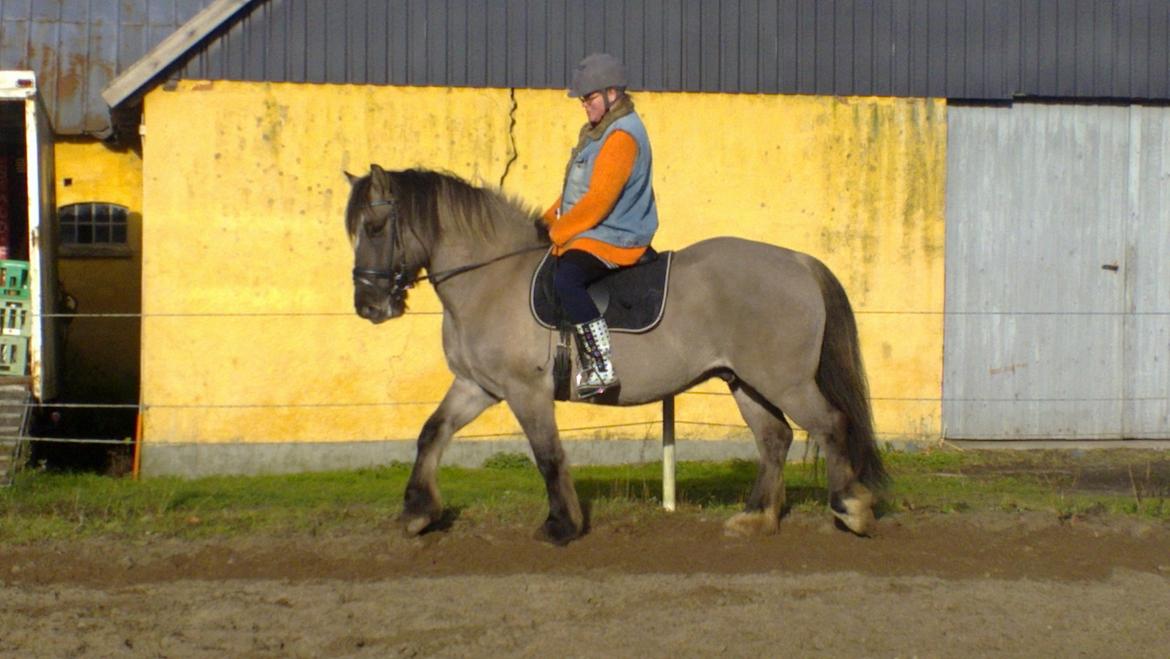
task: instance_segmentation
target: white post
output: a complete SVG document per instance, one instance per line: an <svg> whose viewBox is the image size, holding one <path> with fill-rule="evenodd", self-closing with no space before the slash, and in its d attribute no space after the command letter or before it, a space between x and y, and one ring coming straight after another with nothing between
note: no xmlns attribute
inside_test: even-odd
<svg viewBox="0 0 1170 659"><path fill-rule="evenodd" d="M675 485L675 410L673 396L663 399L663 506L666 511L675 511L675 496L676 492Z"/></svg>

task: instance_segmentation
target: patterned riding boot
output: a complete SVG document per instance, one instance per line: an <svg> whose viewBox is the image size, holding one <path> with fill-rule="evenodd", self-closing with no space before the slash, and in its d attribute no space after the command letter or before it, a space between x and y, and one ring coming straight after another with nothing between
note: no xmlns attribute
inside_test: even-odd
<svg viewBox="0 0 1170 659"><path fill-rule="evenodd" d="M584 399L601 394L608 388L616 386L619 382L611 361L611 348L608 327L603 317L574 327L581 347L581 367L576 376L577 397Z"/></svg>

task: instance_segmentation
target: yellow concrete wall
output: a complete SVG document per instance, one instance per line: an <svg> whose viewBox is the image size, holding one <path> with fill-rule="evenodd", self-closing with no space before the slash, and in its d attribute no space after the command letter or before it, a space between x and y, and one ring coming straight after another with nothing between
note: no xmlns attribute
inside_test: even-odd
<svg viewBox="0 0 1170 659"><path fill-rule="evenodd" d="M129 209L126 254L114 257L72 256L63 253L59 259L59 276L67 292L77 300L79 313L88 315L70 321L65 346L62 396L76 402L115 402L136 403L138 399L140 327L137 315L141 306L140 287L142 243L142 158L132 150L114 150L95 140L76 139L56 142L55 148L56 196L58 207L81 202L104 202L122 205ZM131 314L127 317L99 317L89 314Z"/></svg>
<svg viewBox="0 0 1170 659"><path fill-rule="evenodd" d="M389 168L421 166L445 170L504 189L542 209L557 196L565 159L584 117L579 105L556 90L516 90L514 107L508 90L294 85L187 81L172 91L155 90L146 98L144 162L143 390L147 442L412 440L451 380L440 349L438 301L425 286L411 293L411 314L376 328L352 314L351 250L343 231L343 211L348 189L342 170L364 174L372 161ZM634 96L653 139L662 228L656 246L675 249L709 236L732 234L793 247L823 258L842 278L858 312L881 437L935 439L940 430L946 105L934 100L643 93ZM657 437L658 406L616 409L564 405L557 413L565 437ZM678 401L679 436L695 438L748 436L729 396L684 394ZM504 406L496 406L461 434L466 437L513 437L520 431Z"/></svg>

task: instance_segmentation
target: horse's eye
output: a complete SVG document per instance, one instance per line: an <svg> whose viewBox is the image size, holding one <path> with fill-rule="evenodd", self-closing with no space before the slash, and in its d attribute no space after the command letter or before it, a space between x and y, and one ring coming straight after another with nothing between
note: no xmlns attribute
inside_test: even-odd
<svg viewBox="0 0 1170 659"><path fill-rule="evenodd" d="M368 237L373 238L377 238L384 234L388 223L384 221L379 222L368 222L364 224L365 230Z"/></svg>

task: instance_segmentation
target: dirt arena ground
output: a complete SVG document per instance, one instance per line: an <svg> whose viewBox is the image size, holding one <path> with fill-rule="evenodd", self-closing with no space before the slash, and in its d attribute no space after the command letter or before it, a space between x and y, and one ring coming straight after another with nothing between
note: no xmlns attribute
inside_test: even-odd
<svg viewBox="0 0 1170 659"><path fill-rule="evenodd" d="M724 537L720 519L693 513L599 520L588 536L564 549L533 541L530 527L498 527L457 520L449 529L412 539L387 528L320 537L252 537L227 541L84 542L0 548L0 655L16 657L557 656L999 656L1167 656L1170 636L1170 527L1129 518L1059 518L1041 513L895 513L880 520L875 537L861 539L835 529L827 517L805 513L787 516L777 536L748 539Z"/></svg>

